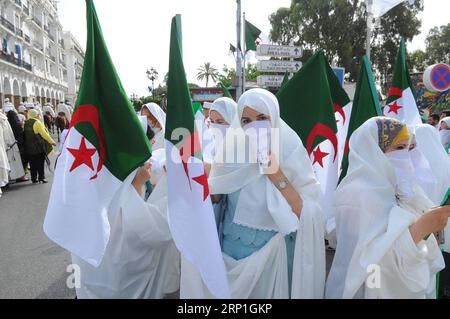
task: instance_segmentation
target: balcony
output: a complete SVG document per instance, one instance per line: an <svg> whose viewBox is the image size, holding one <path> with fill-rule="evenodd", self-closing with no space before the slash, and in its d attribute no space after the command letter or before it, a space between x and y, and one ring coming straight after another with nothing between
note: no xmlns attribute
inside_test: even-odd
<svg viewBox="0 0 450 319"><path fill-rule="evenodd" d="M77 52L82 56L84 56L83 52L80 50L82 49L80 49L76 46L73 47L76 52Z"/></svg>
<svg viewBox="0 0 450 319"><path fill-rule="evenodd" d="M56 57L50 54L49 55L50 60L51 60L56 63Z"/></svg>
<svg viewBox="0 0 450 319"><path fill-rule="evenodd" d="M5 61L23 68L31 72L32 70L32 65L22 60L20 61L13 55L15 54L9 54L9 55L2 51L0 51L0 60L4 60Z"/></svg>
<svg viewBox="0 0 450 319"><path fill-rule="evenodd" d="M28 16L30 15L30 11L28 7L24 5L23 8L24 13Z"/></svg>
<svg viewBox="0 0 450 319"><path fill-rule="evenodd" d="M42 21L38 18L35 16L33 16L32 19L38 26L42 28Z"/></svg>
<svg viewBox="0 0 450 319"><path fill-rule="evenodd" d="M60 59L60 65L64 67L65 68L67 68L67 65L65 61L61 58Z"/></svg>
<svg viewBox="0 0 450 319"><path fill-rule="evenodd" d="M29 36L25 34L24 33L24 38L27 43L30 44L31 44L31 40L30 36Z"/></svg>
<svg viewBox="0 0 450 319"><path fill-rule="evenodd" d="M23 31L21 29L17 28L16 29L16 33L18 36L23 38Z"/></svg>
<svg viewBox="0 0 450 319"><path fill-rule="evenodd" d="M64 48L64 41L65 40L61 39L59 41L60 46Z"/></svg>
<svg viewBox="0 0 450 319"><path fill-rule="evenodd" d="M48 32L48 36L54 43L55 41L55 37L49 33Z"/></svg>
<svg viewBox="0 0 450 319"><path fill-rule="evenodd" d="M33 46L39 50L43 52L44 51L43 46L41 43L34 41L33 42Z"/></svg>
<svg viewBox="0 0 450 319"><path fill-rule="evenodd" d="M50 29L48 25L46 25L45 24L44 29L48 34L50 33Z"/></svg>
<svg viewBox="0 0 450 319"><path fill-rule="evenodd" d="M15 4L19 6L20 7L22 7L22 4L21 0L15 0Z"/></svg>
<svg viewBox="0 0 450 319"><path fill-rule="evenodd" d="M5 18L3 17L1 17L1 24L3 25L12 32L14 33L15 32L15 28L14 25Z"/></svg>

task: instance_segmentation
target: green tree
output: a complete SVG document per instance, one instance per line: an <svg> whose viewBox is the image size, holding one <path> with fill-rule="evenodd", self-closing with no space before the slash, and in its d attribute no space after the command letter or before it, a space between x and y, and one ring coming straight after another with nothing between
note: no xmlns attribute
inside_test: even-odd
<svg viewBox="0 0 450 319"><path fill-rule="evenodd" d="M350 74L350 80L356 80L359 72L361 58L365 54L366 34L366 12L365 1L361 0L292 0L289 14L284 10L279 10L271 16L272 29L271 37L274 42L281 43L287 43L291 41L307 50L313 52L319 48L324 49L329 63L344 67ZM384 77L391 72L401 36L410 41L413 36L419 33L421 23L417 16L423 8L423 0L416 0L412 6L406 3L397 6L381 18L371 40L372 44L372 63ZM303 56L301 60L305 62L307 57Z"/></svg>
<svg viewBox="0 0 450 319"><path fill-rule="evenodd" d="M229 87L233 84L233 80L236 76L236 70L233 68L228 68L228 66L224 65L222 71L218 76L218 82L221 82L224 86Z"/></svg>
<svg viewBox="0 0 450 319"><path fill-rule="evenodd" d="M294 24L290 18L290 8L285 8L280 8L274 13L269 16L269 20L272 26L270 33L270 37L272 41L278 44L283 45L288 45L297 38L298 41L298 25Z"/></svg>
<svg viewBox="0 0 450 319"><path fill-rule="evenodd" d="M408 55L407 60L409 68L414 72L423 72L427 66L427 53L424 51L420 50L416 50Z"/></svg>
<svg viewBox="0 0 450 319"><path fill-rule="evenodd" d="M431 29L426 39L426 48L427 62L430 64L441 63L445 63L450 64L450 23L439 27L435 27Z"/></svg>
<svg viewBox="0 0 450 319"><path fill-rule="evenodd" d="M218 77L218 73L219 73L217 69L211 65L212 64L208 62L198 68L197 79L197 80L201 81L205 80L206 82L206 87L208 87L209 80L211 77L211 80L215 82L216 81Z"/></svg>
<svg viewBox="0 0 450 319"><path fill-rule="evenodd" d="M257 68L256 64L254 64L248 63L245 70L246 80L249 81L256 81L257 77L260 75L260 71Z"/></svg>

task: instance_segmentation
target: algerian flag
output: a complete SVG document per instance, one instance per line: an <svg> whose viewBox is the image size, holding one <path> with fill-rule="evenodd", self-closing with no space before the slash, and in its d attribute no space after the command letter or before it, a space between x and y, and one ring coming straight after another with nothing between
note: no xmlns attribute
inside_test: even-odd
<svg viewBox="0 0 450 319"><path fill-rule="evenodd" d="M370 118L381 115L381 110L370 63L366 56L364 56L358 80L351 113L345 147L344 156L342 160L342 170L340 178L340 182L344 178L347 172L349 163L348 158L349 148L348 144L352 134L357 129Z"/></svg>
<svg viewBox="0 0 450 319"><path fill-rule="evenodd" d="M347 94L341 85L335 73L331 67L327 63L327 72L329 84L333 102L333 109L335 113L336 123L337 128L338 148L338 177L341 169L341 162L344 155L347 134L352 108L352 104Z"/></svg>
<svg viewBox="0 0 450 319"><path fill-rule="evenodd" d="M288 72L284 72L286 73L284 74L282 82L280 86L279 91L289 82L289 74Z"/></svg>
<svg viewBox="0 0 450 319"><path fill-rule="evenodd" d="M255 26L246 20L245 23L245 37L246 51L253 50L251 51L256 51L256 45L259 44L260 40L261 30L260 30Z"/></svg>
<svg viewBox="0 0 450 319"><path fill-rule="evenodd" d="M388 117L395 118L411 126L422 124L420 114L416 103L414 90L406 62L406 52L404 40L402 38L394 69L392 85L388 92L388 98L385 106L383 110L383 115Z"/></svg>
<svg viewBox="0 0 450 319"><path fill-rule="evenodd" d="M281 117L300 137L309 155L317 178L321 185L321 203L327 218L327 224L331 222L334 216L331 203L338 179L338 145L336 120L333 107L333 98L327 72L327 63L323 52L321 49L311 58L277 94L280 105Z"/></svg>
<svg viewBox="0 0 450 319"><path fill-rule="evenodd" d="M107 49L92 0L86 0L87 18L87 47L79 94L75 109L61 154L58 159L47 211L44 223L44 231L51 240L94 266L98 266L101 262L110 234L110 225L108 219L108 212L111 201L124 180L137 168L151 157L151 148L132 106L120 82Z"/></svg>
<svg viewBox="0 0 450 319"><path fill-rule="evenodd" d="M373 15L374 19L382 16L399 4L403 2L406 2L407 0L370 0L368 1L372 1L372 5L370 9L370 11ZM410 4L414 3L414 0L408 0Z"/></svg>
<svg viewBox="0 0 450 319"><path fill-rule="evenodd" d="M224 91L224 95L222 96L227 97L232 99L232 96L228 89L223 83L219 81L219 84L223 91Z"/></svg>
<svg viewBox="0 0 450 319"><path fill-rule="evenodd" d="M166 130L165 135L166 143L168 187L168 213L170 229L177 248L183 256L196 267L209 290L214 296L221 298L229 298L230 296L225 268L217 231L212 205L209 195L208 181L204 166L198 133L195 128L193 109L185 73L182 57L181 16L177 15L172 19L168 83Z"/></svg>

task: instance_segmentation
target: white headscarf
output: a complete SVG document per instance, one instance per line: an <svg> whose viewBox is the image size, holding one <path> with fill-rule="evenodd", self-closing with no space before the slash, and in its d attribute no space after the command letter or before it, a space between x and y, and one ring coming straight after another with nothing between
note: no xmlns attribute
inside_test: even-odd
<svg viewBox="0 0 450 319"><path fill-rule="evenodd" d="M160 106L155 103L150 103L143 105L143 108L146 107L153 116L157 120L161 127L163 132L165 132L166 116L165 112L164 112Z"/></svg>
<svg viewBox="0 0 450 319"><path fill-rule="evenodd" d="M396 201L396 180L394 168L379 146L379 138L377 118L372 118L367 121L352 134L349 144L350 148L348 173L339 185L335 193L334 204L336 215L336 224L337 244L336 253L327 283L327 298L353 298L368 276L368 265L377 265L399 237L415 220L423 211L435 206L418 186L414 187L414 195L406 202ZM400 212L403 217L397 219L395 224L389 221ZM397 209L394 215L393 210Z"/></svg>
<svg viewBox="0 0 450 319"><path fill-rule="evenodd" d="M237 117L237 105L235 101L231 99L226 97L222 97L215 100L210 109L210 112L215 111L219 113L230 126L235 128L239 126L239 121Z"/></svg>
<svg viewBox="0 0 450 319"><path fill-rule="evenodd" d="M263 89L252 89L243 94L238 103L238 115L242 115L244 107L248 106L265 114L270 115L272 128L279 128L280 150L278 161L281 169L291 184L301 197L303 201L303 206L299 220L282 194L265 175L260 174L258 164L254 163L235 163L213 164L209 180L211 194L230 194L240 190L239 197L233 222L239 224L257 229L278 231L282 236L297 230L294 256L292 280L291 298L323 298L325 277L325 255L324 238L325 226L323 214L319 205L320 187L316 179L307 153L299 137L279 116L279 105L275 95ZM282 246L276 249L283 249Z"/></svg>
<svg viewBox="0 0 450 319"><path fill-rule="evenodd" d="M450 142L450 117L445 117L439 122L442 123L442 122L446 123L449 129L440 129L439 134L440 136L441 142L444 147L447 147ZM439 127L440 128L440 124Z"/></svg>
<svg viewBox="0 0 450 319"><path fill-rule="evenodd" d="M3 110L5 114L11 111L13 111L17 113L17 112L14 106L11 102L7 101L7 103L6 101L3 107Z"/></svg>
<svg viewBox="0 0 450 319"><path fill-rule="evenodd" d="M209 109L207 110L211 109L211 108L213 104L214 103L208 102L204 102L203 105L203 109Z"/></svg>
<svg viewBox="0 0 450 319"><path fill-rule="evenodd" d="M287 235L297 228L298 220L285 199L265 175L260 174L257 163L225 163L212 166L210 177L210 186L212 194L229 194L241 190L233 222L246 226L258 229L279 231ZM271 117L272 128L279 128L280 150L279 162L281 169L289 180L294 186L301 196L309 196L316 199L320 191L312 169L311 163L300 139L297 135L279 116L279 105L275 95L263 89L252 89L243 94L238 102L238 115L240 120L244 107L248 106Z"/></svg>

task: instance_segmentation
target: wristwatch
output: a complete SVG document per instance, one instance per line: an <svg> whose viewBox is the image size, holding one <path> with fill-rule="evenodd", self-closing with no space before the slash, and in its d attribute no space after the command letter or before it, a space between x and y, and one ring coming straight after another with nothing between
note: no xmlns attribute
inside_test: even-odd
<svg viewBox="0 0 450 319"><path fill-rule="evenodd" d="M280 191L286 189L288 187L289 183L289 181L285 178L280 180L273 184L280 190Z"/></svg>

